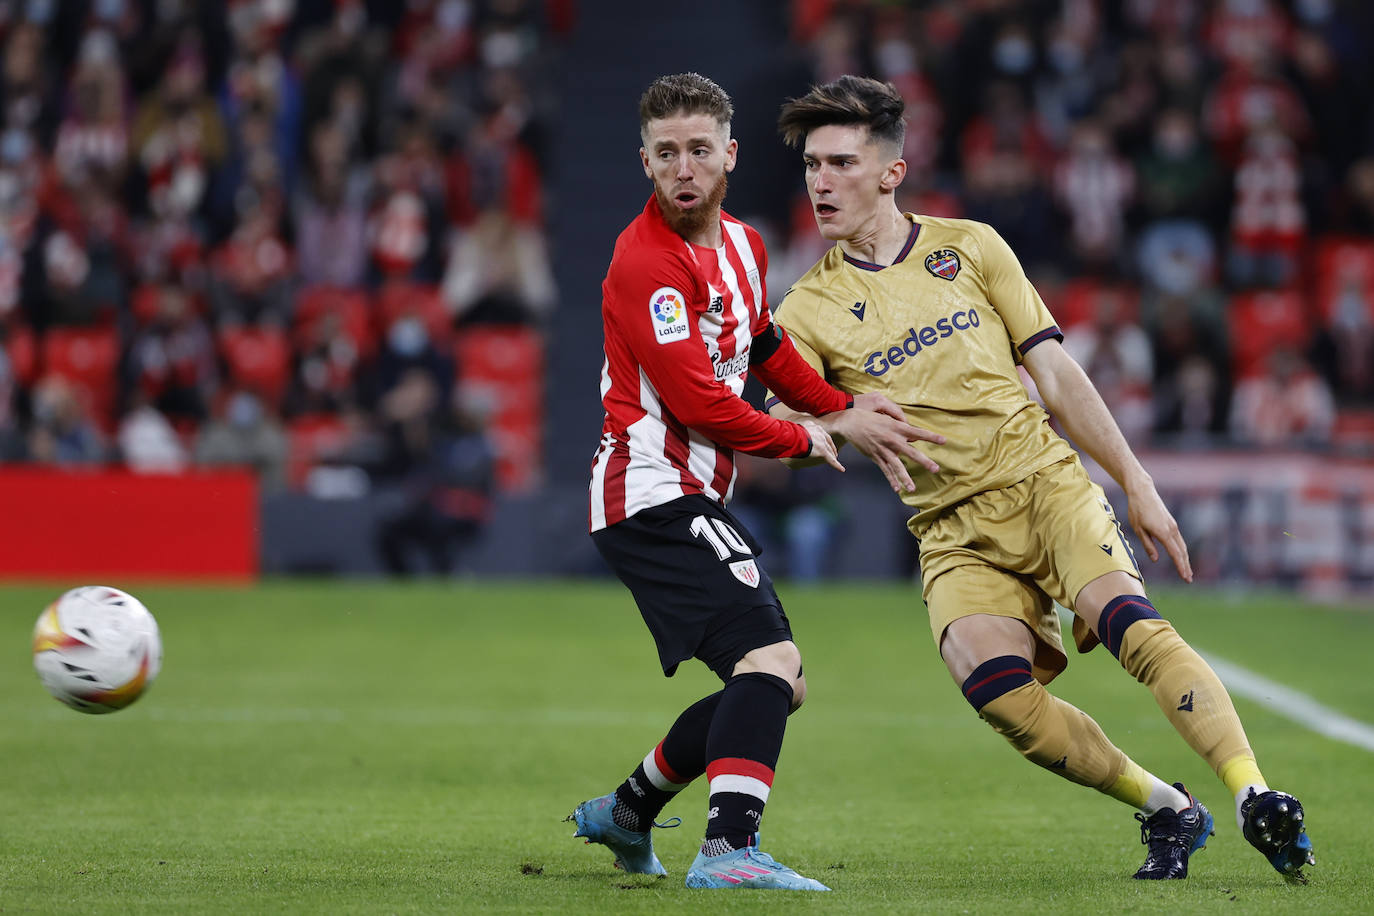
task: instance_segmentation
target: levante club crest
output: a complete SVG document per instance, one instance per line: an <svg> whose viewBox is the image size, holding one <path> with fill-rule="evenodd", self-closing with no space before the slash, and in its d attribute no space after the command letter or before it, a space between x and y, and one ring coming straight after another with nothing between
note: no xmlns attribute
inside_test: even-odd
<svg viewBox="0 0 1374 916"><path fill-rule="evenodd" d="M961 267L960 259L955 251L947 249L941 249L933 252L925 258L924 265L929 272L938 277L951 281L955 279Z"/></svg>

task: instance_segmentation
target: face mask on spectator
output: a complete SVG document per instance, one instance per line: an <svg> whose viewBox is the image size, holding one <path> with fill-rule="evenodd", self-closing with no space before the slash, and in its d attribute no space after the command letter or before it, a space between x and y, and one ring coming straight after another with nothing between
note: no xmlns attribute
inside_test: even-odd
<svg viewBox="0 0 1374 916"><path fill-rule="evenodd" d="M1011 35L998 40L993 50L993 60L999 71L1010 74L1022 74L1028 71L1033 64L1034 50L1029 41L1022 35Z"/></svg>
<svg viewBox="0 0 1374 916"><path fill-rule="evenodd" d="M226 416L229 423L237 429L247 429L256 425L261 418L262 410L257 398L246 392L241 392L234 395L231 399L226 412Z"/></svg>
<svg viewBox="0 0 1374 916"><path fill-rule="evenodd" d="M412 317L398 319L391 327L388 336L389 345L393 351L402 356L409 357L415 356L422 352L428 341L427 334L423 324L419 320Z"/></svg>

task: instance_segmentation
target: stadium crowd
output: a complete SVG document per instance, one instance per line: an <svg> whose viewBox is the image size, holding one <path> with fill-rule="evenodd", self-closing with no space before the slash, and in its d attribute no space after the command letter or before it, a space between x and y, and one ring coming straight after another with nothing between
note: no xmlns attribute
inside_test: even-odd
<svg viewBox="0 0 1374 916"><path fill-rule="evenodd" d="M491 389L518 381L463 385L469 357L488 357L482 329L502 329L504 345L532 349L558 297L548 257L543 201L559 44L572 29L572 0L232 0L223 6L178 0L15 0L0 6L0 461L69 465L118 462L143 470L230 463L256 466L267 486L303 486L324 455L380 481L449 474L434 455L464 453L464 475L490 487ZM992 0L791 0L789 29L814 82L855 71L894 81L908 101L906 209L989 221L1012 244L1134 444L1305 446L1357 454L1374 449L1374 7L1359 0ZM824 251L798 179L789 225L776 231L770 285L777 295ZM347 475L323 476L313 484L333 492L357 488Z"/></svg>
<svg viewBox="0 0 1374 916"><path fill-rule="evenodd" d="M793 0L791 30L817 83L853 72L893 81L907 100L905 210L988 221L1009 241L1066 332L1066 345L1091 375L1133 444L1280 446L1367 453L1374 448L1374 117L1374 7L1362 0L945 0L902 4L874 0ZM795 214L774 253L773 290L782 290L824 252L798 179Z"/></svg>
<svg viewBox="0 0 1374 916"><path fill-rule="evenodd" d="M266 488L302 485L322 456L413 497L410 507L439 504L449 519L481 519L494 482L488 399L481 385L464 385L462 332L536 333L557 299L546 246L542 204L550 89L549 50L570 27L571 4L528 0L231 0L221 5L169 0L14 0L0 9L0 461L69 466L120 463L141 471L230 464L256 467ZM401 508L384 533L397 544L428 536L430 521ZM356 479L335 474L315 483L324 490L357 490Z"/></svg>

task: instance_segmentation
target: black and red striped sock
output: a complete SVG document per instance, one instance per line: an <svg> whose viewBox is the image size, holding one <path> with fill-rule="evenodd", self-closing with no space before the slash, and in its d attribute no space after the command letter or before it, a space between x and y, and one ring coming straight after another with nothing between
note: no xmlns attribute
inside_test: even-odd
<svg viewBox="0 0 1374 916"><path fill-rule="evenodd" d="M648 754L631 775L616 790L617 801L612 812L613 821L622 828L638 832L647 831L663 808L676 794L705 772L707 737L723 692L719 691L700 700L682 712L662 741Z"/></svg>
<svg viewBox="0 0 1374 916"><path fill-rule="evenodd" d="M760 671L732 677L725 686L708 735L706 772L710 782L709 811L703 850L707 854L719 854L725 845L735 849L744 848L758 829L771 787L793 695L791 686L781 678Z"/></svg>

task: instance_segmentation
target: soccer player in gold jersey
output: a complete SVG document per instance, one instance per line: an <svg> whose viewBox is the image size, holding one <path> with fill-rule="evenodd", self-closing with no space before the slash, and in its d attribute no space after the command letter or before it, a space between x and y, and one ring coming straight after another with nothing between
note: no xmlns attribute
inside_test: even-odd
<svg viewBox="0 0 1374 916"><path fill-rule="evenodd" d="M893 195L905 176L903 101L893 85L847 75L784 104L778 124L786 142L802 148L806 184L820 232L837 244L794 285L774 314L804 357L832 384L851 395L879 391L902 407L910 424L946 435L946 443L925 445L939 472L915 473L881 441L851 440L877 462L913 514L908 526L919 541L923 593L938 651L975 711L1030 761L1076 783L1092 787L1135 808L1149 853L1136 878L1186 878L1189 858L1213 833L1213 816L1178 783L1167 784L1125 755L1088 715L1045 689L1066 664L1055 601L1074 611L1073 636L1080 653L1101 642L1150 691L1177 732L1215 771L1235 797L1237 823L1245 836L1281 874L1295 881L1314 860L1297 798L1268 789L1230 698L1214 672L1150 603L1131 550L1100 487L1090 480L1072 446L1051 428L1048 415L1029 395L1016 369L1022 365L1067 435L1121 485L1128 499L1130 523L1153 562L1165 551L1185 582L1193 579L1188 552L1178 526L1086 374L1061 346L1062 334L1006 242L986 223L902 213ZM775 416L796 416L769 398Z"/></svg>

